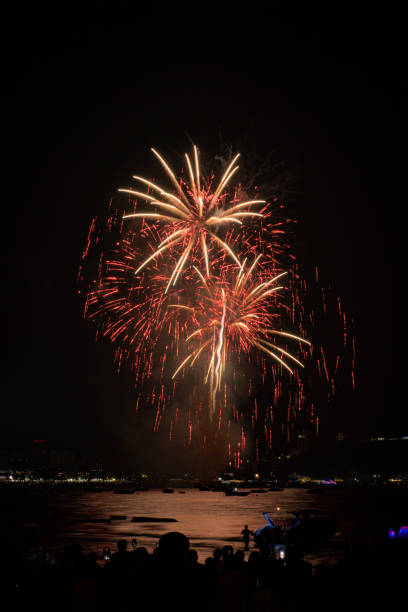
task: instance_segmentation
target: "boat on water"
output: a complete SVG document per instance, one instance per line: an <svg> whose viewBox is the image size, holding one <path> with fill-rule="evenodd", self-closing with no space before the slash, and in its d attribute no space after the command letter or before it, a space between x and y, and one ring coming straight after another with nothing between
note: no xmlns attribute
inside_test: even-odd
<svg viewBox="0 0 408 612"><path fill-rule="evenodd" d="M225 495L230 496L241 496L239 497L247 496L252 492L250 491L240 491L233 489L234 490L229 489L231 490L225 490Z"/></svg>
<svg viewBox="0 0 408 612"><path fill-rule="evenodd" d="M111 518L77 518L73 520L76 523L86 523L105 524L110 524L111 522Z"/></svg>
<svg viewBox="0 0 408 612"><path fill-rule="evenodd" d="M267 524L257 529L255 533L254 539L258 546L282 543L292 547L300 547L304 549L308 549L325 544L335 535L337 527L336 521L330 517L326 516L319 510L311 510L307 509L290 513L293 517L285 521L281 519L271 519L266 512L264 515L267 520Z"/></svg>
<svg viewBox="0 0 408 612"><path fill-rule="evenodd" d="M127 518L127 516L125 515L111 515L111 520L126 520Z"/></svg>
<svg viewBox="0 0 408 612"><path fill-rule="evenodd" d="M229 489L228 485L219 483L217 483L212 489L212 491L217 492L224 492Z"/></svg>
<svg viewBox="0 0 408 612"><path fill-rule="evenodd" d="M173 489L168 487L169 488L164 488L162 492L165 493L174 493L174 490Z"/></svg>
<svg viewBox="0 0 408 612"><path fill-rule="evenodd" d="M140 516L136 517L136 516L132 518L131 522L143 523L147 522L148 523L154 523L173 522L178 522L177 519L171 518L150 517Z"/></svg>

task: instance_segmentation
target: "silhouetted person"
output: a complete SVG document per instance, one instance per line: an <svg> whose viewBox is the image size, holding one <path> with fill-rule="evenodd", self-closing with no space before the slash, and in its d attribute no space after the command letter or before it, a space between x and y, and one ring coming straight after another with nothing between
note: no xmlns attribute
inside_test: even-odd
<svg viewBox="0 0 408 612"><path fill-rule="evenodd" d="M179 532L169 532L160 537L158 548L158 555L162 563L175 565L178 567L183 567L188 564L189 556L189 540L185 535Z"/></svg>
<svg viewBox="0 0 408 612"><path fill-rule="evenodd" d="M245 551L248 551L249 549L249 544L251 532L248 528L248 525L245 525L243 530L241 532L242 536L243 534L243 539L245 547Z"/></svg>
<svg viewBox="0 0 408 612"><path fill-rule="evenodd" d="M188 554L189 560L192 567L195 567L198 563L198 555L197 551L193 549L189 549Z"/></svg>
<svg viewBox="0 0 408 612"><path fill-rule="evenodd" d="M222 559L224 562L224 569L226 569L230 564L233 554L233 547L229 545L225 545L222 549Z"/></svg>
<svg viewBox="0 0 408 612"><path fill-rule="evenodd" d="M288 587L291 591L291 586L296 585L301 593L310 586L312 579L312 565L304 560L302 550L298 548L290 548L287 550L285 571Z"/></svg>
<svg viewBox="0 0 408 612"><path fill-rule="evenodd" d="M252 551L249 556L247 566L248 571L251 583L251 588L254 590L259 587L260 582L261 568L261 554L257 551Z"/></svg>
<svg viewBox="0 0 408 612"><path fill-rule="evenodd" d="M244 570L246 569L247 562L246 564L245 560L245 554L243 550L239 549L240 550L237 550L233 556L232 561L234 568Z"/></svg>
<svg viewBox="0 0 408 612"><path fill-rule="evenodd" d="M127 544L126 540L122 539L117 542L118 551L112 555L111 563L112 569L117 570L123 570L127 565L129 561L129 554L127 551Z"/></svg>
<svg viewBox="0 0 408 612"><path fill-rule="evenodd" d="M190 567L195 577L196 577L200 580L204 580L206 576L205 569L204 565L198 562L198 555L196 550L190 549L188 553Z"/></svg>
<svg viewBox="0 0 408 612"><path fill-rule="evenodd" d="M187 612L187 610L204 610L206 601L205 584L195 572L191 564L191 558L189 554L189 540L185 535L179 532L170 532L163 535L159 540L158 551L154 557L154 565L150 575L149 590L152 596L153 609L173 609Z"/></svg>
<svg viewBox="0 0 408 612"><path fill-rule="evenodd" d="M225 569L225 563L221 549L217 548L213 550L214 566L214 572L218 575L222 573Z"/></svg>
<svg viewBox="0 0 408 612"><path fill-rule="evenodd" d="M226 562L226 567L224 572L217 578L216 589L219 609L223 612L232 612L246 610L246 606L249 601L251 582L247 571L246 570L246 564L243 562L244 552L239 550L234 556L232 547L228 546L223 549Z"/></svg>
<svg viewBox="0 0 408 612"><path fill-rule="evenodd" d="M129 553L130 564L134 567L141 568L145 569L149 563L149 553L145 547L138 547Z"/></svg>
<svg viewBox="0 0 408 612"><path fill-rule="evenodd" d="M80 612L84 611L89 612L94 612L98 609L100 590L100 584L102 569L97 566L97 557L96 553L91 553L86 557L82 554L82 550L76 550L74 553L76 570L71 584L70 593L70 602L73 610Z"/></svg>

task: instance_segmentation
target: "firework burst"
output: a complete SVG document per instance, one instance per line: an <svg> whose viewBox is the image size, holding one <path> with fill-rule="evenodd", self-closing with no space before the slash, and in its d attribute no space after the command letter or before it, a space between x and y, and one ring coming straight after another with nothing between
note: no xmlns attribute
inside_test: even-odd
<svg viewBox="0 0 408 612"><path fill-rule="evenodd" d="M208 418L227 434L229 459L239 468L246 446L246 432L252 430L257 460L261 453L268 453L278 438L294 441L299 417L319 431L319 417L322 407L332 404L335 390L351 367L350 383L355 386L355 343L339 298L331 307L330 293L321 287L317 273L309 284L300 279L286 231L289 221L281 211L283 203L270 204L251 195L251 191L240 185L231 190L231 181L238 169L236 156L227 163L216 186L212 175L201 177L198 149L194 146L193 163L186 154L187 178L177 178L164 159L153 150L172 182L172 191L166 191L154 182L135 176L147 188L145 193L121 188L133 203L133 212L124 211L111 201L107 220L92 220L83 256L84 263L94 259L97 271L89 280L85 303L85 317L97 324L97 337L109 339L115 346L115 362L119 371L127 361L134 372L137 412L143 406L155 407L154 430L158 428L165 415L171 439L177 423L184 422L186 444L191 444L194 431L202 432L201 423ZM335 326L340 335L334 351L326 348L324 331L326 319L332 336ZM231 430L240 429L239 441L231 439ZM138 212L145 202L152 211ZM85 265L81 265L79 277L83 281ZM313 346L305 339L312 334ZM136 227L128 222L138 220Z"/></svg>
<svg viewBox="0 0 408 612"><path fill-rule="evenodd" d="M170 304L169 308L190 310L197 327L185 338L187 343L192 342L196 345L173 373L173 379L187 365L193 366L204 351L207 353L207 365L204 383L210 382L212 392L212 415L215 409L215 393L221 389L221 383L228 359L240 352L248 355L254 349L259 349L280 364L293 375L293 370L287 363L293 362L302 367L302 362L285 348L270 341L278 337L295 340L310 346L310 342L296 335L276 328L274 324L279 315L279 303L278 292L284 287L276 282L287 274L285 271L273 276L267 272L262 275L255 275L256 268L261 256L257 256L247 270L245 260L231 282L224 278L220 280L207 279L196 267L196 272L202 282L202 295L196 308L188 307L182 304Z"/></svg>
<svg viewBox="0 0 408 612"><path fill-rule="evenodd" d="M185 155L189 177L189 182L177 179L168 164L156 150L152 149L171 180L175 193L168 192L152 182L138 176L132 178L144 184L156 196L129 189L118 189L121 192L145 201L155 208L156 212L147 211L139 213L134 212L124 215L124 219L140 218L146 220L152 220L163 224L165 236L151 255L144 260L134 272L138 275L148 264L166 252L180 249L179 256L165 288L165 294L171 286L175 286L189 258L201 260L205 263L206 275L209 277L211 264L209 254L217 246L240 265L238 257L229 244L218 236L217 232L221 226L243 225L244 219L254 217L263 218L264 214L252 210L256 205L266 204L265 200L249 200L241 202L235 198L229 201L225 191L231 179L240 167L235 164L240 154L235 156L225 171L217 186L213 190L211 182L205 187L200 174L198 148L194 146L194 161L193 165L187 153Z"/></svg>

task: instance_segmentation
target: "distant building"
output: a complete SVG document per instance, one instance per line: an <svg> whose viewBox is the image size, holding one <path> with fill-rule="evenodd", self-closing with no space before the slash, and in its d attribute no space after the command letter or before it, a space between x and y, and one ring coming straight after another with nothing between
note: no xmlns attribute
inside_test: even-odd
<svg viewBox="0 0 408 612"><path fill-rule="evenodd" d="M48 467L52 470L73 471L77 469L79 465L79 461L77 455L73 450L59 449L51 449L49 453L49 458Z"/></svg>
<svg viewBox="0 0 408 612"><path fill-rule="evenodd" d="M36 470L47 470L49 467L49 444L47 440L43 439L33 439L31 447L29 450L27 459L30 468Z"/></svg>
<svg viewBox="0 0 408 612"><path fill-rule="evenodd" d="M400 436L396 435L394 436L378 434L380 435L372 436L369 439L370 442L378 442L387 441L385 442L394 441L408 441L408 435Z"/></svg>
<svg viewBox="0 0 408 612"><path fill-rule="evenodd" d="M3 471L24 470L27 466L27 454L24 449L19 448L15 449L5 449L0 449L0 469Z"/></svg>
<svg viewBox="0 0 408 612"><path fill-rule="evenodd" d="M310 449L312 445L314 438L314 434L310 428L305 427L301 429L297 433L292 450L293 450L295 454L302 454L307 453Z"/></svg>
<svg viewBox="0 0 408 612"><path fill-rule="evenodd" d="M102 469L98 463L95 467L95 461L85 460L79 457L76 451L58 444L53 444L43 438L37 438L29 441L21 448L6 448L0 449L0 470L14 472L12 471L41 473L43 474L59 472L77 472L79 468L86 469Z"/></svg>

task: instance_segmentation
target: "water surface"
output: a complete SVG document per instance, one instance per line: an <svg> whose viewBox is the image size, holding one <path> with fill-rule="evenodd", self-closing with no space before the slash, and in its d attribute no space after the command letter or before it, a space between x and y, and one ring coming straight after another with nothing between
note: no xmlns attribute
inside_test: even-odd
<svg viewBox="0 0 408 612"><path fill-rule="evenodd" d="M361 503L345 499L344 492L332 490L320 495L310 495L303 489L288 489L239 497L226 496L223 492L201 491L194 489L174 489L174 494L164 494L161 489L117 495L113 491L89 492L61 488L29 487L15 487L14 491L7 485L0 493L0 532L3 540L16 542L23 537L24 530L30 527L37 529L42 544L58 558L66 546L75 542L81 543L85 552L101 552L105 545L115 550L117 540L123 538L127 540L130 548L132 538L136 538L138 546L145 546L151 553L161 535L169 531L181 531L189 538L191 547L197 550L201 561L211 554L214 548L230 544L235 548L242 547L241 532L246 523L252 531L265 524L263 511L275 518L288 519L293 511L305 509L316 509L336 517L339 521L339 531L328 546L306 554L305 558L315 564L319 562L329 563L338 562L342 549L342 542L351 517L355 521ZM130 521L135 516L177 519L175 523L158 523L154 522L134 523ZM126 520L113 520L108 524L97 524L88 522L80 515L88 515L93 518L108 519L113 515L126 515ZM250 550L255 548L251 541Z"/></svg>

